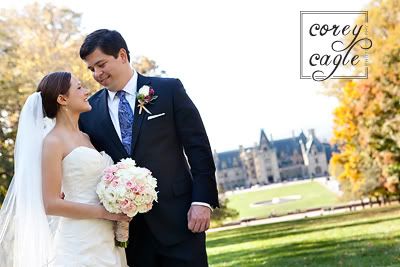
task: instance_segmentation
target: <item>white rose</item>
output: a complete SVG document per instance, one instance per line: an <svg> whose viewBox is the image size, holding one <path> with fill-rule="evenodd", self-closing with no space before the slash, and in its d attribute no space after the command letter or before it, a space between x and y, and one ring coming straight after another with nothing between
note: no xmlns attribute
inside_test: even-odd
<svg viewBox="0 0 400 267"><path fill-rule="evenodd" d="M117 200L119 196L115 193L115 191L109 188L108 190L105 190L104 195L104 200L111 203L115 203Z"/></svg>
<svg viewBox="0 0 400 267"><path fill-rule="evenodd" d="M125 186L120 186L116 188L115 193L117 196L117 197L122 199L125 198L126 194L127 194L127 190L126 190Z"/></svg>
<svg viewBox="0 0 400 267"><path fill-rule="evenodd" d="M136 163L133 159L129 158L124 158L126 159L122 159L120 162L127 165L128 166L133 166L133 168L136 164Z"/></svg>
<svg viewBox="0 0 400 267"><path fill-rule="evenodd" d="M133 217L138 213L138 210L137 209L134 209L126 214L128 215L126 216Z"/></svg>
<svg viewBox="0 0 400 267"><path fill-rule="evenodd" d="M155 188L157 187L157 179L152 176L149 176L148 179L148 181L147 181L150 187L154 189Z"/></svg>
<svg viewBox="0 0 400 267"><path fill-rule="evenodd" d="M97 193L100 200L102 201L104 200L105 188L104 184L103 183L99 183L97 187L96 192Z"/></svg>
<svg viewBox="0 0 400 267"><path fill-rule="evenodd" d="M136 195L134 192L130 191L128 192L127 192L125 196L126 198L131 200L132 201L135 199Z"/></svg>
<svg viewBox="0 0 400 267"><path fill-rule="evenodd" d="M144 203L147 203L145 204L150 203L153 201L154 197L150 194L145 194L144 197Z"/></svg>
<svg viewBox="0 0 400 267"><path fill-rule="evenodd" d="M144 180L147 176L151 174L149 170L145 168L141 168L139 167L135 169L135 174L134 174L137 179L140 180Z"/></svg>
<svg viewBox="0 0 400 267"><path fill-rule="evenodd" d="M142 205L138 206L138 212L140 213L144 213L148 211L148 209L146 205Z"/></svg>
<svg viewBox="0 0 400 267"><path fill-rule="evenodd" d="M149 93L150 87L146 85L144 85L144 86L140 88L139 93L140 94L145 96L149 95Z"/></svg>
<svg viewBox="0 0 400 267"><path fill-rule="evenodd" d="M145 204L144 203L144 196L140 195L138 195L136 196L134 201L137 206Z"/></svg>

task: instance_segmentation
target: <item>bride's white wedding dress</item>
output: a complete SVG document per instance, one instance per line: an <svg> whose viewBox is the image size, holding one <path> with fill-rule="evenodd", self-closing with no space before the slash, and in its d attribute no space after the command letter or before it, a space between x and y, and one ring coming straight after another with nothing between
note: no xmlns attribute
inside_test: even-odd
<svg viewBox="0 0 400 267"><path fill-rule="evenodd" d="M127 266L124 248L116 247L114 243L114 224L112 221L100 219L75 219L60 217L55 235L55 259L49 266L78 267L90 267L94 266L109 267L114 267ZM111 158L103 152L99 153L97 150L83 146L79 146L70 152L63 160L62 165L63 169L62 190L65 194L65 200L88 204L98 205L100 202L96 192L96 187L105 168L113 163Z"/></svg>

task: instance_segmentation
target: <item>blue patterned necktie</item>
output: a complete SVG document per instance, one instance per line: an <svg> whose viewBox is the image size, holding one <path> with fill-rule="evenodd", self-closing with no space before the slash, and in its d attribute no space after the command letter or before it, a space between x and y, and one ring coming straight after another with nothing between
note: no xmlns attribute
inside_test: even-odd
<svg viewBox="0 0 400 267"><path fill-rule="evenodd" d="M121 90L116 93L116 94L119 98L120 99L118 109L118 115L120 127L122 142L123 145L125 149L128 153L130 156L131 152L132 131L133 123L133 112L130 105L125 96L126 92L122 90Z"/></svg>

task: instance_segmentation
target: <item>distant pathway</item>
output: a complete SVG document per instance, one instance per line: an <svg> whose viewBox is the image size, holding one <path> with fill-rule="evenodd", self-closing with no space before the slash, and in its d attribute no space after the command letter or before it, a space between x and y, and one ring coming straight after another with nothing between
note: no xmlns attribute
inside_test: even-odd
<svg viewBox="0 0 400 267"><path fill-rule="evenodd" d="M207 231L208 233L212 232L216 232L220 231L246 227L251 226L269 224L281 222L291 221L298 220L306 218L310 218L343 213L350 212L350 210L347 206L346 208L337 209L333 210L321 210L302 213L283 216L278 217L270 218L255 220L247 222L242 222L235 225L226 226L215 228L210 229ZM363 210L362 206L353 208L351 212L356 211ZM390 204L382 206L383 207L391 206L400 204L398 202L394 202ZM368 209L371 208L369 204L366 204L364 209ZM373 208L380 207L376 204L373 204Z"/></svg>

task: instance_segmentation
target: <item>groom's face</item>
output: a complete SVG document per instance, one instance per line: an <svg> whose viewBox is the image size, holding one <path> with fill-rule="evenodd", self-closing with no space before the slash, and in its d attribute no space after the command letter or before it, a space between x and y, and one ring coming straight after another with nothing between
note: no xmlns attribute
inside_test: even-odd
<svg viewBox="0 0 400 267"><path fill-rule="evenodd" d="M104 54L98 47L90 54L85 58L85 62L88 68L92 73L95 80L103 86L111 90L118 90L118 83L119 77L122 71L121 71L124 66L124 59L119 54L117 58L111 55Z"/></svg>

